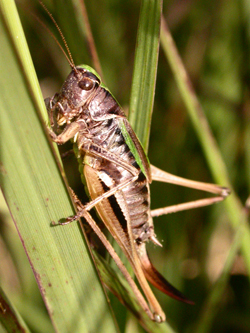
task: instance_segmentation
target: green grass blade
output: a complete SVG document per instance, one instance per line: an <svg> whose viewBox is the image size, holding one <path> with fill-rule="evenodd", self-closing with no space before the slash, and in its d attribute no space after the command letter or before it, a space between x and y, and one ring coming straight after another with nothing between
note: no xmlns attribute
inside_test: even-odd
<svg viewBox="0 0 250 333"><path fill-rule="evenodd" d="M141 142L146 152L148 148L150 129L153 107L158 59L160 30L160 20L162 8L162 1L160 0L153 1L143 0L141 6L137 36L137 40L133 74L132 86L130 98L129 117L129 121ZM175 332L167 322L160 325L145 320L140 324L149 332Z"/></svg>
<svg viewBox="0 0 250 333"><path fill-rule="evenodd" d="M134 64L132 87L130 99L129 120L134 130L141 142L146 152L148 148L152 112L153 108L155 85L157 69L159 44L160 21L162 5L162 0L157 0L153 1L149 0L142 1L138 30L137 37L137 45Z"/></svg>
<svg viewBox="0 0 250 333"><path fill-rule="evenodd" d="M72 214L72 206L66 189L53 155L42 124L35 110L38 106L41 114L46 114L37 81L15 7L14 2L9 0L2 0L0 4L1 13L0 28L1 43L0 62L1 77L0 86L0 111L1 115L0 130L1 147L0 152L1 171L0 176L0 184L31 265L55 329L58 332L91 332L99 331L116 332L116 328L104 293L81 232L77 223L64 227L51 227L50 222Z"/></svg>

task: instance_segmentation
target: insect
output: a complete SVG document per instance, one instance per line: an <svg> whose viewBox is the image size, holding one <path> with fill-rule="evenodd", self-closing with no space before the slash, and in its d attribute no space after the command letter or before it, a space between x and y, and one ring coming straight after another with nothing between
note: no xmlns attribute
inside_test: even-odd
<svg viewBox="0 0 250 333"><path fill-rule="evenodd" d="M193 303L180 292L168 283L165 279L154 267L150 261L146 249L146 243L150 241L157 245L161 246L154 232L153 217L186 209L208 205L223 200L229 193L228 189L213 184L209 184L187 180L170 174L150 165L145 153L123 111L108 89L103 86L97 73L90 66L82 65L76 67L68 50L70 57L69 61L72 71L64 82L60 92L55 94L52 98L46 100L47 108L51 125L56 130L48 129L51 139L59 145L73 139L82 175L85 179L91 201L83 205L73 192L73 198L77 207L77 215L66 218L62 224L66 224L83 217L100 239L129 283L143 309L151 319L157 322L165 321L165 315L150 287L148 281L161 291L178 300L188 303ZM149 185L152 180L165 182L202 190L216 194L214 197L154 210L150 210L150 190ZM130 263L147 301L145 299L106 237L90 214L90 210L95 207L102 221L123 251Z"/></svg>

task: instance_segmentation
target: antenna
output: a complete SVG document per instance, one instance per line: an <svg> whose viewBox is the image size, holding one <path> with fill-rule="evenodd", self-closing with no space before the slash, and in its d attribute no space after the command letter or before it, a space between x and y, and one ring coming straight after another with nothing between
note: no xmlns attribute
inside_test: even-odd
<svg viewBox="0 0 250 333"><path fill-rule="evenodd" d="M38 0L40 4L44 9L50 17L55 26L59 33L67 51L68 55L67 55L65 51L55 36L50 30L43 22L39 20L42 25L47 29L50 34L54 39L64 54L67 60L71 67L76 73L78 72L75 65L73 58L67 43L65 38L60 28L52 14L50 12L45 5L41 0Z"/></svg>

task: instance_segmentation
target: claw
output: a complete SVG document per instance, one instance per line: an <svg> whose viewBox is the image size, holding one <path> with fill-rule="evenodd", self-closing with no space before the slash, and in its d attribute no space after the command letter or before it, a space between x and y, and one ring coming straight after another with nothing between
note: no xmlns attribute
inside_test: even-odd
<svg viewBox="0 0 250 333"><path fill-rule="evenodd" d="M162 247L162 245L154 235L150 237L150 239L154 244L159 246Z"/></svg>
<svg viewBox="0 0 250 333"><path fill-rule="evenodd" d="M185 297L185 296L168 282L155 268L152 264L148 256L146 249L145 243L141 243L139 246L138 250L139 256L143 271L147 280L154 286L161 291L171 297L177 300L193 305L195 303L194 302Z"/></svg>

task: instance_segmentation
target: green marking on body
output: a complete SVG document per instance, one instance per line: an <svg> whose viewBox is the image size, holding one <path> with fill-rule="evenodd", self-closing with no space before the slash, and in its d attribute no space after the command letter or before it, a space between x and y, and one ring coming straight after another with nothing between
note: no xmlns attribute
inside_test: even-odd
<svg viewBox="0 0 250 333"><path fill-rule="evenodd" d="M125 140L125 141L134 157L141 170L147 179L147 174L145 169L138 152L135 146L133 141L130 136L123 121L121 120L119 123L120 128L123 136Z"/></svg>

